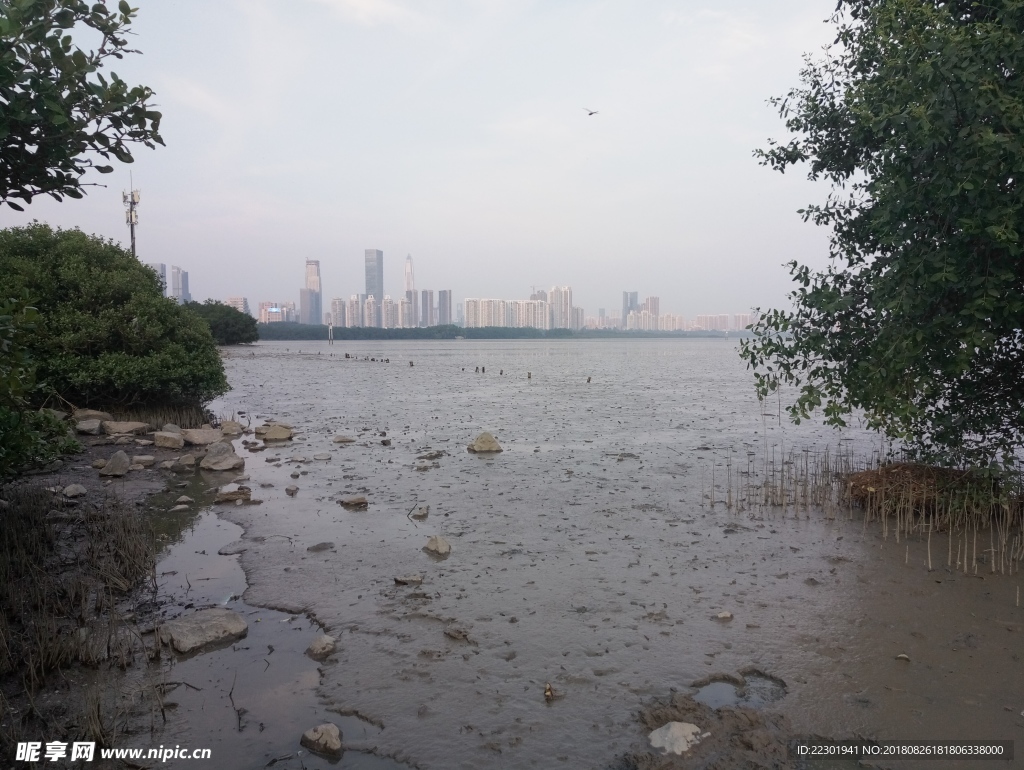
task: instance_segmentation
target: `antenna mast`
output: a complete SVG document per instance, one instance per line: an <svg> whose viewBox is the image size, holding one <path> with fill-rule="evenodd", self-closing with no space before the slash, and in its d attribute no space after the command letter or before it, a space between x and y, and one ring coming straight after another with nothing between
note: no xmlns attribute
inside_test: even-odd
<svg viewBox="0 0 1024 770"><path fill-rule="evenodd" d="M135 229L138 222L138 215L136 209L140 201L140 191L132 188L131 192L123 192L123 203L126 208L126 223L130 227L131 247L132 256L136 258L136 240ZM130 174L130 185L132 182L132 178Z"/></svg>

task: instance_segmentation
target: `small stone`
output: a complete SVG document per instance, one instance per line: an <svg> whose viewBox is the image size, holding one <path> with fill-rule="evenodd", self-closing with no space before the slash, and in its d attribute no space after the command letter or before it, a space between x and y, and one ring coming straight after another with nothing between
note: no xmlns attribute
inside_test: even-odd
<svg viewBox="0 0 1024 770"><path fill-rule="evenodd" d="M132 463L129 467L129 471L138 471L145 470L145 466L140 464Z"/></svg>
<svg viewBox="0 0 1024 770"><path fill-rule="evenodd" d="M194 429L181 431L181 435L185 443L190 445L203 446L214 444L222 440L224 434L218 429Z"/></svg>
<svg viewBox="0 0 1024 770"><path fill-rule="evenodd" d="M329 635L324 634L316 637L304 653L314 660L321 661L336 651L336 639Z"/></svg>
<svg viewBox="0 0 1024 770"><path fill-rule="evenodd" d="M169 509L169 513L175 513L189 511L190 509L188 505L182 505L176 505Z"/></svg>
<svg viewBox="0 0 1024 770"><path fill-rule="evenodd" d="M232 445L224 443L213 443L209 448L206 455L200 463L200 467L205 470L220 471L226 471L244 468L245 460L236 454Z"/></svg>
<svg viewBox="0 0 1024 770"><path fill-rule="evenodd" d="M87 494L87 491L86 487L80 484L73 484L66 486L63 490L63 496L70 498L75 498L83 496Z"/></svg>
<svg viewBox="0 0 1024 770"><path fill-rule="evenodd" d="M430 508L429 504L425 506L417 506L415 510L410 514L411 518L421 521L426 519L429 514Z"/></svg>
<svg viewBox="0 0 1024 770"><path fill-rule="evenodd" d="M101 458L95 460L91 463L91 467L96 469L100 469L104 468L107 463L107 460Z"/></svg>
<svg viewBox="0 0 1024 770"><path fill-rule="evenodd" d="M109 435L138 434L147 433L152 429L148 423L133 421L109 421L102 421L102 426L103 432Z"/></svg>
<svg viewBox="0 0 1024 770"><path fill-rule="evenodd" d="M155 446L160 448L179 449L183 448L185 442L180 430L176 432L164 430L153 434Z"/></svg>
<svg viewBox="0 0 1024 770"><path fill-rule="evenodd" d="M315 553L331 550L335 548L335 543L328 541L326 541L307 547L307 551Z"/></svg>
<svg viewBox="0 0 1024 770"><path fill-rule="evenodd" d="M482 432L473 442L466 447L468 451L474 453L497 453L503 451L500 445L492 434L488 432Z"/></svg>
<svg viewBox="0 0 1024 770"><path fill-rule="evenodd" d="M176 504L190 504L194 502L194 499L186 495L183 495L176 499Z"/></svg>
<svg viewBox="0 0 1024 770"><path fill-rule="evenodd" d="M652 747L664 749L666 754L673 754L680 755L687 751L693 746L700 742L702 735L701 728L694 724L686 722L670 722L649 734L649 740Z"/></svg>
<svg viewBox="0 0 1024 770"><path fill-rule="evenodd" d="M172 423L168 423L163 426L161 430L163 432L171 432L180 434L183 430L177 425Z"/></svg>
<svg viewBox="0 0 1024 770"><path fill-rule="evenodd" d="M343 498L339 501L342 506L349 509L366 509L368 506L368 501L366 497L362 495L352 496Z"/></svg>
<svg viewBox="0 0 1024 770"><path fill-rule="evenodd" d="M298 479L301 475L298 471L294 471L290 474L290 478L294 479Z"/></svg>
<svg viewBox="0 0 1024 770"><path fill-rule="evenodd" d="M152 467L155 463L155 457L151 455L137 455L132 458L132 463L146 467Z"/></svg>
<svg viewBox="0 0 1024 770"><path fill-rule="evenodd" d="M88 435L99 435L102 431L102 422L97 419L92 419L88 420L81 420L77 422L76 429L79 434Z"/></svg>
<svg viewBox="0 0 1024 770"><path fill-rule="evenodd" d="M140 447L152 446L154 443L153 441L145 439L135 439L134 444Z"/></svg>
<svg viewBox="0 0 1024 770"><path fill-rule="evenodd" d="M159 466L160 469L169 470L173 470L176 464L175 460L168 460L160 463Z"/></svg>
<svg viewBox="0 0 1024 770"><path fill-rule="evenodd" d="M100 476L124 476L129 470L131 464L128 457L124 451L120 450L113 454L99 471Z"/></svg>
<svg viewBox="0 0 1024 770"><path fill-rule="evenodd" d="M727 621L733 619L732 613L728 611L722 611L717 614L714 619L723 621Z"/></svg>
<svg viewBox="0 0 1024 770"><path fill-rule="evenodd" d="M247 501L251 500L251 490L249 487L237 485L226 485L218 490L217 494L214 501L216 503Z"/></svg>
<svg viewBox="0 0 1024 770"><path fill-rule="evenodd" d="M236 421L227 420L222 422L220 428L223 434L233 436L242 435L243 431L243 426Z"/></svg>
<svg viewBox="0 0 1024 770"><path fill-rule="evenodd" d="M328 461L331 459L331 455L328 453L318 453L313 456L313 460L324 461Z"/></svg>
<svg viewBox="0 0 1024 770"><path fill-rule="evenodd" d="M429 537L426 545L423 550L432 555L438 556L446 559L451 553L451 547L449 542L442 537L434 535Z"/></svg>
<svg viewBox="0 0 1024 770"><path fill-rule="evenodd" d="M120 436L115 439L114 442L115 445L127 445L132 443L132 439L128 436Z"/></svg>
<svg viewBox="0 0 1024 770"><path fill-rule="evenodd" d="M190 615L165 622L160 629L160 638L163 643L172 645L179 653L185 654L211 644L241 638L247 634L247 623L238 613L222 608L212 608L198 611Z"/></svg>
<svg viewBox="0 0 1024 770"><path fill-rule="evenodd" d="M298 486L293 485L289 485L285 490L287 495L291 497L295 496L299 490Z"/></svg>
<svg viewBox="0 0 1024 770"><path fill-rule="evenodd" d="M282 441L289 440L293 437L293 432L290 428L280 424L275 424L268 427L266 431L261 436L265 442L270 441Z"/></svg>
<svg viewBox="0 0 1024 770"><path fill-rule="evenodd" d="M902 653L896 656L896 660L909 662L910 660L910 656L904 653Z"/></svg>
<svg viewBox="0 0 1024 770"><path fill-rule="evenodd" d="M341 732L334 723L325 723L306 731L302 736L300 744L311 751L329 757L340 757L342 753Z"/></svg>
<svg viewBox="0 0 1024 770"><path fill-rule="evenodd" d="M333 437L332 441L337 444L344 444L355 443L356 439L352 437L343 435L337 435Z"/></svg>
<svg viewBox="0 0 1024 770"><path fill-rule="evenodd" d="M418 574L414 575L410 575L393 578L396 585L421 585L423 581L423 576Z"/></svg>

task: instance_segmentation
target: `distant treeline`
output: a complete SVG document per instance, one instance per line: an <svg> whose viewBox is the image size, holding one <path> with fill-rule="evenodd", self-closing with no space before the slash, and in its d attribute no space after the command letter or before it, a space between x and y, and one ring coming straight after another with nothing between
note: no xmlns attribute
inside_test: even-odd
<svg viewBox="0 0 1024 770"><path fill-rule="evenodd" d="M627 331L607 329L574 331L567 329L542 330L533 328L492 327L472 328L463 328L453 324L421 328L398 328L388 329L368 327L334 327L334 339L339 340L428 340L465 338L470 339L552 339L573 338L578 339L601 338L623 339L636 338L672 338L745 336L749 332L691 331ZM260 340L328 340L328 329L327 325L317 325L279 322L257 325Z"/></svg>

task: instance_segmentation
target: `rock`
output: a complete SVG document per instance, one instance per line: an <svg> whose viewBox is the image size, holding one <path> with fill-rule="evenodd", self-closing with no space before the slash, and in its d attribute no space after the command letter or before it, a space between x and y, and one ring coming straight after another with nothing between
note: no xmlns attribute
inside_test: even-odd
<svg viewBox="0 0 1024 770"><path fill-rule="evenodd" d="M295 496L299 490L298 486L293 485L289 485L285 490L287 495L291 497Z"/></svg>
<svg viewBox="0 0 1024 770"><path fill-rule="evenodd" d="M341 435L335 435L332 439L334 443L338 444L342 444L355 443L356 439L349 436Z"/></svg>
<svg viewBox="0 0 1024 770"><path fill-rule="evenodd" d="M248 545L243 541L235 541L226 545L221 547L218 551L218 555L235 555L243 553L248 549Z"/></svg>
<svg viewBox="0 0 1024 770"><path fill-rule="evenodd" d="M279 424L275 424L268 427L266 431L262 435L263 441L279 441L290 440L293 435L293 431L289 428Z"/></svg>
<svg viewBox="0 0 1024 770"><path fill-rule="evenodd" d="M176 473L191 473L195 470L196 460L192 454L187 454L182 456L172 465L171 470Z"/></svg>
<svg viewBox="0 0 1024 770"><path fill-rule="evenodd" d="M733 617L732 613L728 611L723 611L715 615L714 619L723 621L727 621L732 619Z"/></svg>
<svg viewBox="0 0 1024 770"><path fill-rule="evenodd" d="M335 548L335 544L333 542L325 541L308 547L307 551L315 553L327 551Z"/></svg>
<svg viewBox="0 0 1024 770"><path fill-rule="evenodd" d="M99 435L102 431L102 424L100 420L96 419L91 419L89 420L79 420L76 426L76 429L79 434L90 435Z"/></svg>
<svg viewBox="0 0 1024 770"><path fill-rule="evenodd" d="M666 753L679 755L687 751L693 746L700 742L702 735L701 728L694 724L686 722L670 722L648 734L651 747L664 749Z"/></svg>
<svg viewBox="0 0 1024 770"><path fill-rule="evenodd" d="M236 455L234 449L230 444L220 443L216 443L211 445L206 455L200 463L200 467L205 470L222 471L234 470L243 468L245 463L244 459Z"/></svg>
<svg viewBox="0 0 1024 770"><path fill-rule="evenodd" d="M331 459L331 455L328 453L318 453L313 456L313 460L324 461L328 461Z"/></svg>
<svg viewBox="0 0 1024 770"><path fill-rule="evenodd" d="M153 441L144 439L135 439L134 444L140 447L152 446L154 443Z"/></svg>
<svg viewBox="0 0 1024 770"><path fill-rule="evenodd" d="M101 422L103 431L108 435L137 434L147 433L152 429L148 423L132 421L108 421Z"/></svg>
<svg viewBox="0 0 1024 770"><path fill-rule="evenodd" d="M115 439L113 443L116 445L127 445L132 443L132 439L128 436L120 436Z"/></svg>
<svg viewBox="0 0 1024 770"><path fill-rule="evenodd" d="M92 462L91 466L96 469L100 469L104 468L107 463L107 460L100 458L102 459L97 459Z"/></svg>
<svg viewBox="0 0 1024 770"><path fill-rule="evenodd" d="M99 471L100 476L124 476L129 470L131 464L127 455L122 449L113 454Z"/></svg>
<svg viewBox="0 0 1024 770"><path fill-rule="evenodd" d="M423 575L412 575L397 577L393 578L396 585L421 585L423 581Z"/></svg>
<svg viewBox="0 0 1024 770"><path fill-rule="evenodd" d="M113 419L112 415L106 412L88 409L81 409L74 411L72 416L74 420L79 421L93 420L106 421L112 421Z"/></svg>
<svg viewBox="0 0 1024 770"><path fill-rule="evenodd" d="M236 485L227 485L219 490L215 498L214 502L219 503L241 501L243 502L251 500L251 490L249 487Z"/></svg>
<svg viewBox="0 0 1024 770"><path fill-rule="evenodd" d="M336 639L329 635L324 634L316 637L304 653L314 660L321 661L336 651Z"/></svg>
<svg viewBox="0 0 1024 770"><path fill-rule="evenodd" d="M368 501L366 497L362 495L354 496L343 498L338 502L347 509L366 509L368 506Z"/></svg>
<svg viewBox="0 0 1024 770"><path fill-rule="evenodd" d="M194 502L194 499L186 495L181 495L176 501L177 504L190 504Z"/></svg>
<svg viewBox="0 0 1024 770"><path fill-rule="evenodd" d="M222 422L220 428L223 434L227 436L233 436L242 435L243 431L243 426L236 421L227 420Z"/></svg>
<svg viewBox="0 0 1024 770"><path fill-rule="evenodd" d="M218 429L192 429L180 431L185 444L203 446L213 444L220 441L223 437L222 432Z"/></svg>
<svg viewBox="0 0 1024 770"><path fill-rule="evenodd" d="M293 455L286 460L286 462L303 463L307 462L307 458L302 455Z"/></svg>
<svg viewBox="0 0 1024 770"><path fill-rule="evenodd" d="M419 506L410 514L411 518L421 521L426 519L429 514L430 508L429 504L425 506Z"/></svg>
<svg viewBox="0 0 1024 770"><path fill-rule="evenodd" d="M153 434L155 446L159 448L180 449L184 446L184 439L180 431L176 432L170 431L161 431Z"/></svg>
<svg viewBox="0 0 1024 770"><path fill-rule="evenodd" d="M212 608L198 611L186 617L182 617L166 622L160 629L160 638L163 643L171 645L178 652L184 654L194 651L211 644L228 641L244 637L247 633L247 623L238 613L222 608Z"/></svg>
<svg viewBox="0 0 1024 770"><path fill-rule="evenodd" d="M129 467L129 471L138 471L145 470L145 466L136 463L132 463Z"/></svg>
<svg viewBox="0 0 1024 770"><path fill-rule="evenodd" d="M137 455L132 458L132 463L145 467L152 467L155 463L155 457L151 455Z"/></svg>
<svg viewBox="0 0 1024 770"><path fill-rule="evenodd" d="M168 460L160 463L159 466L160 469L169 470L173 470L176 464L175 460Z"/></svg>
<svg viewBox="0 0 1024 770"><path fill-rule="evenodd" d="M72 484L67 486L63 490L63 496L70 498L75 498L83 496L87 494L87 488L80 484Z"/></svg>
<svg viewBox="0 0 1024 770"><path fill-rule="evenodd" d="M168 513L175 513L182 512L190 510L189 505L180 504L182 505L176 505L169 509Z"/></svg>
<svg viewBox="0 0 1024 770"><path fill-rule="evenodd" d="M497 453L503 451L500 445L491 433L487 432L482 432L467 448L468 451L474 453Z"/></svg>
<svg viewBox="0 0 1024 770"><path fill-rule="evenodd" d="M300 744L311 751L329 757L340 757L342 753L341 731L334 723L325 723L306 731L301 737Z"/></svg>
<svg viewBox="0 0 1024 770"><path fill-rule="evenodd" d="M430 554L444 558L448 557L451 552L451 547L449 542L442 537L438 536L430 536L424 550Z"/></svg>
<svg viewBox="0 0 1024 770"><path fill-rule="evenodd" d="M910 662L910 657L906 654L902 653L896 656L896 660Z"/></svg>
<svg viewBox="0 0 1024 770"><path fill-rule="evenodd" d="M384 439L381 441L381 445L386 446L390 446L393 444L392 443L391 439Z"/></svg>
<svg viewBox="0 0 1024 770"><path fill-rule="evenodd" d="M298 471L294 471L290 474L290 478L294 479L298 479L301 475Z"/></svg>
<svg viewBox="0 0 1024 770"><path fill-rule="evenodd" d="M162 426L161 432L175 433L179 434L183 431L178 425L169 423Z"/></svg>

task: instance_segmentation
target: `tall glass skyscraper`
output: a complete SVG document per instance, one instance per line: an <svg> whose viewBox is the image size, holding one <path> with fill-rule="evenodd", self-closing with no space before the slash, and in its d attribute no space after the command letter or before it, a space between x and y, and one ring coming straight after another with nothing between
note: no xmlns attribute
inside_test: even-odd
<svg viewBox="0 0 1024 770"><path fill-rule="evenodd" d="M305 287L300 292L300 323L307 324L322 324L322 298L320 268L320 260L306 260L305 269Z"/></svg>
<svg viewBox="0 0 1024 770"><path fill-rule="evenodd" d="M381 327L380 309L384 294L383 251L376 249L365 249L365 263L366 293L367 297L373 296L375 303L375 311L374 318L364 318L364 324L368 326Z"/></svg>

